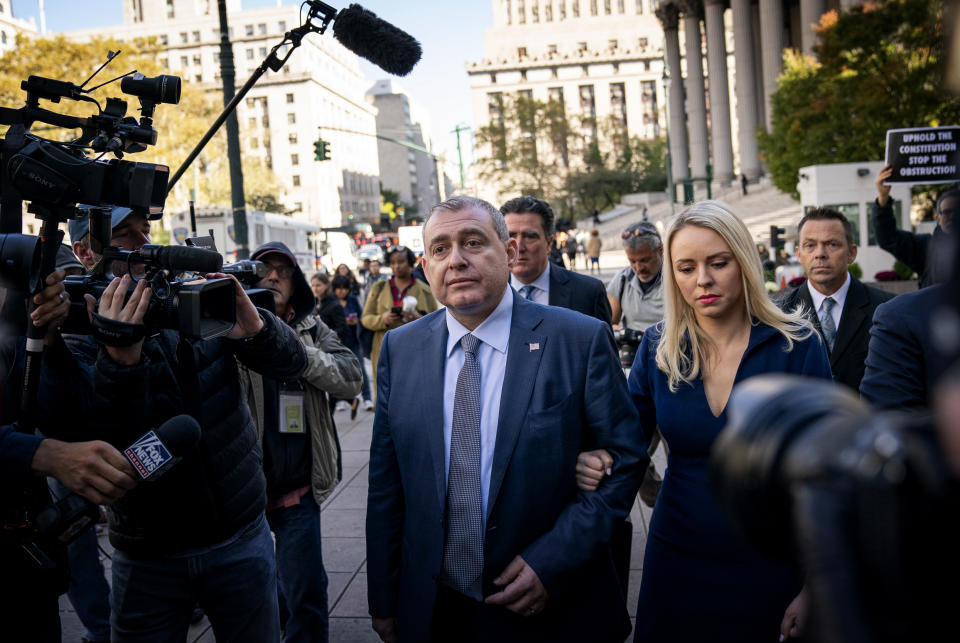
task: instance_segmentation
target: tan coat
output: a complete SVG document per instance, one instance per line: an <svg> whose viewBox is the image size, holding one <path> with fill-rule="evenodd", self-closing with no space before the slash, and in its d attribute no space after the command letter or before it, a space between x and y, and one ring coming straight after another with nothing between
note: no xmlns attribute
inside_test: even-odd
<svg viewBox="0 0 960 643"><path fill-rule="evenodd" d="M400 327L404 322L389 326L383 322L383 315L393 307L393 301L388 279L373 285L366 301L361 319L362 325L374 333L372 341L370 358L372 364L373 378L372 382L374 393L376 393L376 379L378 358L383 337L388 329ZM406 295L416 297L418 302L416 309L420 315L425 315L438 309L438 304L429 286L414 278L414 281Z"/></svg>
<svg viewBox="0 0 960 643"><path fill-rule="evenodd" d="M586 249L587 255L591 258L598 258L600 254L602 244L600 238L597 236L591 236L586 242Z"/></svg>

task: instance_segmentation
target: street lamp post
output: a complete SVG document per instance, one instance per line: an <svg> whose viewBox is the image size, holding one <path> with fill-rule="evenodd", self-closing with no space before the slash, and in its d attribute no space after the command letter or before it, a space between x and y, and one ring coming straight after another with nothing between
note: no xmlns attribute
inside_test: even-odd
<svg viewBox="0 0 960 643"><path fill-rule="evenodd" d="M666 153L665 162L669 202L670 206L670 214L673 218L675 203L675 188L672 175L672 159L670 141L670 97L671 79L669 65L664 57L664 64L662 80L665 96L665 109Z"/></svg>

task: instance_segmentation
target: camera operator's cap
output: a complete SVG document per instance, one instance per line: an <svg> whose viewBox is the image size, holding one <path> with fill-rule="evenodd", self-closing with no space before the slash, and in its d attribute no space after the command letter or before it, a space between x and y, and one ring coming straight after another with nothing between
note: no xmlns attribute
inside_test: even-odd
<svg viewBox="0 0 960 643"><path fill-rule="evenodd" d="M89 217L78 220L70 220L68 226L71 243L78 241L88 234L89 230ZM118 206L113 206L111 214L111 229L115 228L127 218L133 211L129 208ZM78 207L88 207L78 203Z"/></svg>

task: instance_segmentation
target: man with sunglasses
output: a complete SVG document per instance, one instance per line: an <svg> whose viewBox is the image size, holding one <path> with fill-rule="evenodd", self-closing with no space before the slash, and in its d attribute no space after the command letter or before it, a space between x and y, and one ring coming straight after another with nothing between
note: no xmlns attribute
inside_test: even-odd
<svg viewBox="0 0 960 643"><path fill-rule="evenodd" d="M607 294L612 312L612 321L616 325L635 330L642 331L663 319L663 291L661 278L663 254L662 240L656 227L649 222L640 222L625 229L621 234L624 249L629 265L617 273L608 283Z"/></svg>
<svg viewBox="0 0 960 643"><path fill-rule="evenodd" d="M306 352L307 367L299 377L283 379L257 373L254 369L241 365L240 374L249 407L257 427L262 447L267 500L266 518L276 538L277 582L281 599L280 620L284 630L284 640L324 643L328 640L327 576L322 562L320 506L340 481L340 449L328 397L351 399L360 392L362 378L359 360L340 340L337 334L314 315L314 295L292 252L282 242L269 242L254 251L250 258L266 263L270 271L256 286L273 292L276 315L296 332Z"/></svg>

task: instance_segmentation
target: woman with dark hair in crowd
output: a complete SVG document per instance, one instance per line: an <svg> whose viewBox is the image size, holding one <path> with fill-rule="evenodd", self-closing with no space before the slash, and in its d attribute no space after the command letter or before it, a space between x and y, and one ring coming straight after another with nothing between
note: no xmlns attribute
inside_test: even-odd
<svg viewBox="0 0 960 643"><path fill-rule="evenodd" d="M372 379L375 391L377 364L381 342L387 330L397 327L436 310L438 306L433 294L425 283L414 278L412 272L416 259L413 251L403 246L394 246L387 252L387 260L393 274L389 280L375 283L371 289L363 310L361 321L363 326L374 333L371 348L371 360L373 368L373 375ZM414 306L404 302L405 297L417 300Z"/></svg>
<svg viewBox="0 0 960 643"><path fill-rule="evenodd" d="M332 292L330 285L330 276L324 272L317 272L311 276L310 281L316 304L314 312L331 330L335 331L343 342L347 327L346 321L343 312Z"/></svg>
<svg viewBox="0 0 960 643"><path fill-rule="evenodd" d="M348 278L342 275L338 275L333 278L331 285L336 298L344 313L346 322L347 330L342 340L343 344L355 354L360 362L363 379L361 394L365 410L373 410L370 391L370 383L365 366L361 348L360 337L361 326L359 320L362 310L358 299L349 293L350 289L350 282ZM351 419L355 418L359 400L355 399L351 401Z"/></svg>
<svg viewBox="0 0 960 643"><path fill-rule="evenodd" d="M334 276L342 276L348 279L350 283L350 295L356 297L360 297L360 285L358 280L349 267L346 264L342 263L335 268Z"/></svg>
<svg viewBox="0 0 960 643"><path fill-rule="evenodd" d="M816 331L800 312L782 312L766 295L760 260L746 225L720 201L705 201L690 206L673 220L664 238L663 284L665 309L663 321L644 332L627 384L640 416L640 429L649 437L657 426L669 446L668 465L649 527L636 617L635 642L710 641L714 643L765 643L799 636L804 601L799 570L754 551L740 538L713 494L708 464L712 445L727 422L726 405L733 386L743 379L765 373L786 373L831 379L827 350ZM605 451L581 453L577 466L577 480L583 490L594 490L614 461Z"/></svg>

